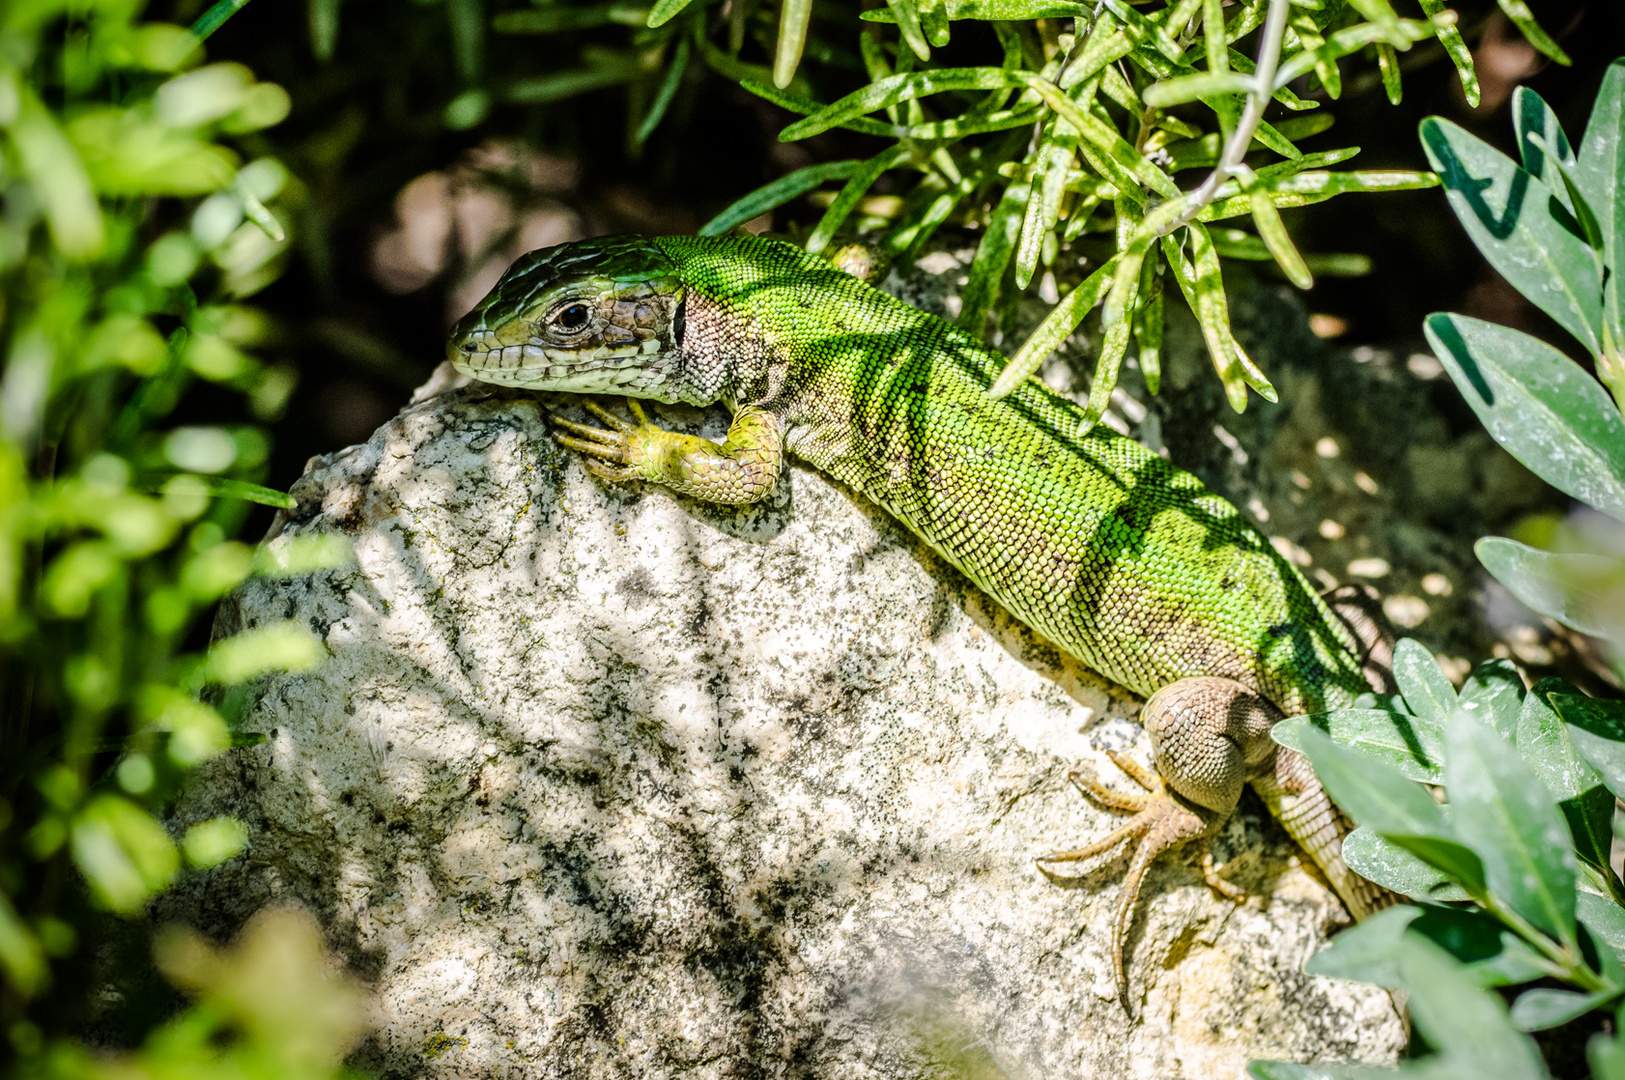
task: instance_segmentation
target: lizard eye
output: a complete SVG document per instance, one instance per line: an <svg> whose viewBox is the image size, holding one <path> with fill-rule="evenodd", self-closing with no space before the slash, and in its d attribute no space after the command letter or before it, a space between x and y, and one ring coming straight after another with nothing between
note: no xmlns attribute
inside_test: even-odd
<svg viewBox="0 0 1625 1080"><path fill-rule="evenodd" d="M578 331L588 323L590 316L589 308L583 303L571 303L555 313L551 321L561 329L567 331Z"/></svg>

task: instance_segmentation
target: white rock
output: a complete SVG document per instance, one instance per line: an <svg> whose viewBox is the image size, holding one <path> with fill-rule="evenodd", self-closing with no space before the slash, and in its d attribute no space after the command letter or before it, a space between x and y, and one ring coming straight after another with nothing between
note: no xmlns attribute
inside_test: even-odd
<svg viewBox="0 0 1625 1080"><path fill-rule="evenodd" d="M254 688L242 726L270 737L203 768L177 812L177 824L232 812L251 825L250 851L177 892L164 912L223 933L271 899L305 903L375 992L378 1030L359 1062L388 1076L475 1077L1236 1077L1248 1059L1393 1061L1406 1037L1387 994L1371 986L1305 976L1300 968L1344 918L1334 898L1297 866L1296 850L1251 797L1217 843L1221 859L1248 853L1235 879L1258 895L1239 908L1209 891L1190 857L1168 859L1150 874L1129 943L1135 1022L1116 1003L1108 941L1126 858L1105 856L1064 877L1040 873L1033 856L1103 836L1119 819L1088 804L1065 780L1080 761L1129 788L1096 747L1123 747L1148 761L1132 700L1024 629L881 513L811 471L793 468L766 506L733 511L679 499L657 488L604 486L548 439L538 398L468 387L416 403L363 445L313 462L272 539L334 531L353 539L358 565L289 581L252 581L222 610L220 633L284 617L305 621L324 637L332 659L313 673L270 677ZM697 431L701 413L672 409L656 417Z"/></svg>

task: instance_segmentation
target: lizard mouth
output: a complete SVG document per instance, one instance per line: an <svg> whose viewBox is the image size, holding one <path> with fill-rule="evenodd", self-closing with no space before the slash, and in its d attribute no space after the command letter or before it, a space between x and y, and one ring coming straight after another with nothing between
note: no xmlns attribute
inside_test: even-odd
<svg viewBox="0 0 1625 1080"><path fill-rule="evenodd" d="M577 349L553 347L529 343L503 345L492 335L471 335L448 348L448 358L456 370L482 382L524 388L584 392L611 392L636 380L643 369L642 362L661 351L661 343L654 338L622 345L600 344L594 347ZM494 340L481 341L486 336Z"/></svg>

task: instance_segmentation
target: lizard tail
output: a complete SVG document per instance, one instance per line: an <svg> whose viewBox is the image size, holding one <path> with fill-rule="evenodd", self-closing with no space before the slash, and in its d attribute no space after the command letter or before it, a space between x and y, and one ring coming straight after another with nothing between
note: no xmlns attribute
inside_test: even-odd
<svg viewBox="0 0 1625 1080"><path fill-rule="evenodd" d="M1351 871L1342 858L1342 841L1354 827L1344 813L1333 803L1320 784L1306 758L1294 750L1279 748L1274 770L1251 781L1269 809L1298 844L1307 851L1355 920L1361 920L1403 899L1397 894Z"/></svg>

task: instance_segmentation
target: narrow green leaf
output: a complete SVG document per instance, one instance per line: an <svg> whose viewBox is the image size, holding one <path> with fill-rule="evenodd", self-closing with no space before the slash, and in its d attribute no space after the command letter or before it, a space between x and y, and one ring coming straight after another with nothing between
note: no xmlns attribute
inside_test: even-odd
<svg viewBox="0 0 1625 1080"><path fill-rule="evenodd" d="M634 16L643 17L643 10L616 1L580 7L559 6L504 12L493 17L492 28L497 33L515 35L543 35L594 28L614 22L626 23ZM664 5L659 4L647 17L652 20ZM672 14L676 14L689 0L684 0Z"/></svg>
<svg viewBox="0 0 1625 1080"><path fill-rule="evenodd" d="M1176 77L1153 84L1142 91L1141 96L1146 105L1165 108L1209 97L1227 94L1248 93L1254 80L1247 76L1228 72L1219 74L1203 72L1196 74Z"/></svg>
<svg viewBox="0 0 1625 1080"><path fill-rule="evenodd" d="M1498 0L1499 5L1508 18L1515 24L1526 39L1539 51L1560 64L1567 66L1572 63L1569 57L1539 25L1524 0Z"/></svg>
<svg viewBox="0 0 1625 1080"><path fill-rule="evenodd" d="M1408 715L1381 709L1343 709L1288 719L1275 725L1271 733L1277 743L1301 751L1302 730L1311 726L1330 735L1338 744L1361 752L1396 769L1407 779L1442 785L1443 729L1440 718Z"/></svg>
<svg viewBox="0 0 1625 1080"><path fill-rule="evenodd" d="M1231 407L1239 413L1245 409L1247 387L1255 388L1268 402L1277 400L1273 386L1236 341L1230 328L1228 302L1224 290L1217 251L1205 227L1194 223L1183 231L1189 238L1192 256L1188 261L1174 234L1162 238L1163 251L1174 277L1199 323L1211 358L1219 375Z"/></svg>
<svg viewBox="0 0 1625 1080"><path fill-rule="evenodd" d="M1544 1030L1560 1026L1594 1010L1605 1006L1625 992L1625 987L1588 994L1556 989L1536 988L1523 992L1514 1003L1511 1012L1512 1023L1519 1029L1526 1032Z"/></svg>
<svg viewBox="0 0 1625 1080"><path fill-rule="evenodd" d="M1077 14L1076 4L1059 3L1054 0L949 0L947 7L949 20L955 21L967 19L990 22L1026 22L1042 18L1074 18ZM861 13L859 17L865 21L886 24L896 23L896 15L890 9L871 9Z"/></svg>
<svg viewBox="0 0 1625 1080"><path fill-rule="evenodd" d="M1059 217L1060 203L1065 190L1068 174L1074 160L1078 141L1075 129L1063 119L1057 117L1048 124L1034 156L1029 194L1016 251L1015 283L1018 289L1026 289L1036 271L1046 238L1052 235Z"/></svg>
<svg viewBox="0 0 1625 1080"><path fill-rule="evenodd" d="M1488 726L1459 711L1446 720L1446 785L1454 812L1452 821L1456 834L1483 862L1489 892L1541 931L1566 945L1575 946L1575 858L1569 833L1551 793L1512 747Z"/></svg>
<svg viewBox="0 0 1625 1080"><path fill-rule="evenodd" d="M1474 546L1481 563L1526 606L1582 632L1604 638L1612 638L1616 632L1610 590L1598 590L1595 585L1610 578L1625 580L1625 566L1607 556L1588 554L1556 554L1533 548L1508 538L1484 536Z"/></svg>
<svg viewBox="0 0 1625 1080"><path fill-rule="evenodd" d="M565 99L595 90L629 81L641 74L641 68L632 61L562 72L533 79L520 80L509 84L501 96L509 102L524 104L540 104Z"/></svg>
<svg viewBox="0 0 1625 1080"><path fill-rule="evenodd" d="M1167 198L1175 198L1182 194L1170 177L1143 155L1138 153L1111 126L1081 107L1050 81L1029 73L1018 73L1025 85L1037 91L1046 104L1076 129L1082 140L1079 149L1092 168L1118 188L1121 195L1143 203L1139 190L1142 185Z"/></svg>
<svg viewBox="0 0 1625 1080"><path fill-rule="evenodd" d="M1007 396L1036 371L1043 361L1071 336L1086 315L1104 296L1112 281L1117 262L1114 258L1105 264L1059 302L1027 339L987 392L991 398L998 399Z"/></svg>
<svg viewBox="0 0 1625 1080"><path fill-rule="evenodd" d="M190 33L201 41L206 39L235 13L247 5L250 0L218 0L194 22L190 28Z"/></svg>
<svg viewBox="0 0 1625 1080"><path fill-rule="evenodd" d="M999 202L991 213L968 272L967 282L961 293L961 311L955 322L959 327L979 339L983 338L988 312L992 309L1011 258L1020 229L1030 187L1025 183L1012 181L1005 189Z"/></svg>
<svg viewBox="0 0 1625 1080"><path fill-rule="evenodd" d="M949 16L944 0L920 0L918 7L922 32L929 43L938 48L945 47L949 42Z"/></svg>
<svg viewBox="0 0 1625 1080"><path fill-rule="evenodd" d="M1164 329L1164 308L1161 265L1160 260L1154 260L1153 281L1143 286L1146 296L1133 323L1138 363L1146 388L1152 394L1159 393L1161 368L1160 363Z"/></svg>
<svg viewBox="0 0 1625 1080"><path fill-rule="evenodd" d="M484 65L484 40L485 16L482 0L447 0L446 11L449 25L452 49L458 74L466 85L479 81Z"/></svg>
<svg viewBox="0 0 1625 1080"><path fill-rule="evenodd" d="M749 78L737 79L742 88L789 111L805 115L817 113L826 106L795 93L781 90L769 83ZM842 122L834 126L854 131L894 139L900 134L900 128L860 116Z"/></svg>
<svg viewBox="0 0 1625 1080"><path fill-rule="evenodd" d="M864 168L865 162L849 160L819 164L795 171L764 186L736 201L699 229L698 234L702 236L722 235L752 219L832 180L846 180Z"/></svg>
<svg viewBox="0 0 1625 1080"><path fill-rule="evenodd" d="M1400 76L1399 59L1394 47L1386 42L1379 42L1376 46L1380 72L1389 104L1397 106L1402 102L1402 86Z"/></svg>
<svg viewBox="0 0 1625 1080"><path fill-rule="evenodd" d="M812 7L812 0L783 0L773 71L773 83L780 89L787 88L793 79L805 46Z"/></svg>
<svg viewBox="0 0 1625 1080"><path fill-rule="evenodd" d="M307 14L313 55L318 61L325 62L331 61L336 51L336 40L338 35L341 0L308 0Z"/></svg>
<svg viewBox="0 0 1625 1080"><path fill-rule="evenodd" d="M1489 433L1519 461L1549 483L1617 519L1625 522L1625 422L1602 387L1569 358L1538 339L1497 325L1459 315L1440 313L1428 317L1424 329L1434 351Z"/></svg>
<svg viewBox="0 0 1625 1080"><path fill-rule="evenodd" d="M1409 708L1418 716L1441 722L1454 711L1457 705L1457 695L1428 649L1413 639L1405 638L1395 644L1392 668L1397 685Z"/></svg>
<svg viewBox="0 0 1625 1080"><path fill-rule="evenodd" d="M1127 201L1119 199L1116 208L1120 253L1114 279L1114 287L1102 316L1104 331L1090 390L1076 434L1078 438L1085 437L1105 413L1116 385L1121 362L1126 352L1132 328L1132 316L1137 299L1138 285L1144 255L1154 241L1148 236L1129 250L1121 250L1138 225L1138 215ZM1108 318L1114 300L1118 306L1118 317ZM1121 296L1117 296L1117 286L1126 281L1127 289Z"/></svg>
<svg viewBox="0 0 1625 1080"><path fill-rule="evenodd" d="M1409 1005L1416 1026L1430 1045L1439 1049L1450 1064L1449 1075L1495 1077L1505 1080L1546 1080L1548 1074L1535 1043L1512 1027L1505 1006L1496 994L1474 985L1470 978L1444 950L1417 935L1406 934L1399 964L1401 977L1410 991Z"/></svg>
<svg viewBox="0 0 1625 1080"><path fill-rule="evenodd" d="M1463 88L1464 96L1469 107L1477 108L1480 100L1480 90L1471 53L1454 21L1445 22L1436 18L1445 11L1445 0L1418 0L1421 10L1433 22L1435 35L1456 68Z"/></svg>
<svg viewBox="0 0 1625 1080"><path fill-rule="evenodd" d="M1522 680L1517 668L1511 661L1502 659L1480 663L1469 675L1464 683L1458 699L1459 706L1489 724L1510 741L1516 740L1525 693Z"/></svg>
<svg viewBox="0 0 1625 1080"><path fill-rule="evenodd" d="M806 250L814 254L821 253L833 238L836 232L883 173L908 159L910 151L906 146L900 145L883 152L866 162L854 172L830 206L806 242Z"/></svg>
<svg viewBox="0 0 1625 1080"><path fill-rule="evenodd" d="M1275 83L1277 87L1286 86L1299 77L1315 69L1318 63L1328 63L1388 37L1375 23L1361 23L1332 34L1321 47L1305 50L1285 60L1278 68ZM1396 44L1414 42L1434 35L1433 23L1398 19L1398 30L1395 36L1386 38Z"/></svg>
<svg viewBox="0 0 1625 1080"><path fill-rule="evenodd" d="M1421 137L1430 161L1438 172L1454 212L1486 259L1516 288L1595 353L1600 350L1601 284L1596 263L1586 243L1552 216L1547 206L1554 197L1550 189L1490 146L1448 121L1433 116L1421 122Z"/></svg>
<svg viewBox="0 0 1625 1080"><path fill-rule="evenodd" d="M1481 883L1482 869L1473 853L1455 842L1434 840L1427 848L1430 858L1427 862L1414 852L1362 825L1344 838L1341 852L1346 865L1357 874L1395 892L1421 902L1447 902L1472 900L1472 895L1458 882L1462 873ZM1456 868L1454 873L1441 870L1435 862ZM1412 845L1419 843L1420 838L1411 838Z"/></svg>
<svg viewBox="0 0 1625 1080"><path fill-rule="evenodd" d="M1293 244L1278 211L1267 193L1253 191L1251 202L1254 222L1261 238L1277 264L1296 287L1306 290L1313 286L1313 278L1302 257Z"/></svg>
<svg viewBox="0 0 1625 1080"><path fill-rule="evenodd" d="M919 12L914 0L888 0L888 6L895 17L905 42L922 62L930 59L930 49L923 32Z"/></svg>
<svg viewBox="0 0 1625 1080"><path fill-rule="evenodd" d="M1344 193L1422 189L1438 186L1440 180L1433 174L1392 170L1354 170L1342 172L1305 172L1282 176L1272 176L1265 186L1276 206L1282 209L1318 203ZM1251 199L1244 195L1226 196L1222 195L1197 217L1204 222L1251 214Z"/></svg>
<svg viewBox="0 0 1625 1080"><path fill-rule="evenodd" d="M647 17L646 24L649 28L656 28L663 25L687 8L693 0L657 0ZM551 9L538 9L536 13L551 13ZM500 22L504 16L499 15L496 22ZM521 12L528 15L532 12ZM514 11L515 15L522 13Z"/></svg>
<svg viewBox="0 0 1625 1080"><path fill-rule="evenodd" d="M672 102L685 74L690 54L690 44L687 36L679 39L670 65L655 98L634 137L634 142L640 146L653 134Z"/></svg>
<svg viewBox="0 0 1625 1080"><path fill-rule="evenodd" d="M802 120L788 126L778 135L781 142L798 141L895 104L942 92L958 90L994 90L1022 82L1001 68L958 68L901 73L879 81L844 97Z"/></svg>
<svg viewBox="0 0 1625 1080"><path fill-rule="evenodd" d="M1223 0L1202 0L1203 33L1208 72L1221 75L1229 68L1229 52L1223 10Z"/></svg>

